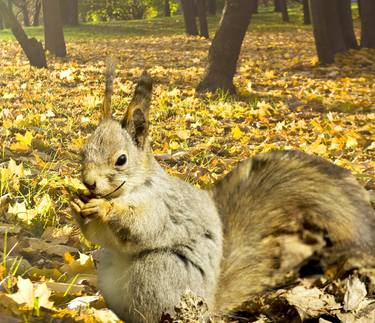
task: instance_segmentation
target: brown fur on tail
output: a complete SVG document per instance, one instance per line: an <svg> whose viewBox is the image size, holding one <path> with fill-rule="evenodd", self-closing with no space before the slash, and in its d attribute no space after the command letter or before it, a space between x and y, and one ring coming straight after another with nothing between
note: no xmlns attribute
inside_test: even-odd
<svg viewBox="0 0 375 323"><path fill-rule="evenodd" d="M271 237L279 231L285 229L293 222L297 221L302 225L312 225L326 231L332 240L369 249L375 248L375 213L371 206L368 192L360 186L350 172L323 159L295 151L279 151L259 155L243 162L216 185L212 192L222 219L224 231L224 252L221 267L221 277L217 289L216 312L228 312L241 305L252 294L264 290L264 280L271 275L272 260L269 254L272 241Z"/></svg>

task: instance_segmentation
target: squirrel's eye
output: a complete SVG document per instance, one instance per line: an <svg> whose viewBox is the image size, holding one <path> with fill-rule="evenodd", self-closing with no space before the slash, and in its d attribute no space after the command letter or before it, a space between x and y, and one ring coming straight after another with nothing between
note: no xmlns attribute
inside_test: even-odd
<svg viewBox="0 0 375 323"><path fill-rule="evenodd" d="M125 154L123 154L119 156L115 164L117 166L121 166L125 164L127 160L127 158Z"/></svg>

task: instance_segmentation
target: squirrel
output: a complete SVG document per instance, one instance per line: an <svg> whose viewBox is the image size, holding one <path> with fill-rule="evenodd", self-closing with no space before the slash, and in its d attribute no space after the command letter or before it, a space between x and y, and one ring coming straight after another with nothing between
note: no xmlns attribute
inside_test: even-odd
<svg viewBox="0 0 375 323"><path fill-rule="evenodd" d="M375 246L375 214L370 202L369 194L348 171L321 158L297 151L278 151L260 154L242 162L209 190L201 190L182 180L167 174L154 158L148 136L149 116L152 88L152 79L145 71L140 78L133 97L122 120L118 121L112 117L111 98L115 71L114 64L109 64L106 73L107 77L101 122L93 133L86 141L83 148L82 179L91 194L90 198L73 198L71 204L73 214L85 238L102 248L98 268L98 286L107 304L120 318L129 323L158 322L164 312L173 315L175 307L186 290L190 290L204 299L211 313L230 313L255 294L265 290L264 282L270 273L273 261L269 255L270 245L265 240L295 221L303 225L309 224L325 230L333 241L371 251Z"/></svg>

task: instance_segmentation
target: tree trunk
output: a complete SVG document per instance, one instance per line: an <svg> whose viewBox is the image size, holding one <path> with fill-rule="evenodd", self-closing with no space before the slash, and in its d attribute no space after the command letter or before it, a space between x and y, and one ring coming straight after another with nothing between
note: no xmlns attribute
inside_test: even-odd
<svg viewBox="0 0 375 323"><path fill-rule="evenodd" d="M41 4L41 0L35 0L35 8L33 22L33 26L39 26L40 22L39 23L40 16Z"/></svg>
<svg viewBox="0 0 375 323"><path fill-rule="evenodd" d="M60 6L59 1L55 0L43 0L43 10L44 26L45 44L45 48L51 52L54 55L58 57L66 57L66 47L64 38L63 27L61 16Z"/></svg>
<svg viewBox="0 0 375 323"><path fill-rule="evenodd" d="M196 23L195 14L194 1L190 0L181 0L185 25L186 34L196 36L198 35L198 31Z"/></svg>
<svg viewBox="0 0 375 323"><path fill-rule="evenodd" d="M251 1L251 13L253 14L258 13L258 0L248 0Z"/></svg>
<svg viewBox="0 0 375 323"><path fill-rule="evenodd" d="M303 0L303 7L304 23L305 25L309 25L311 24L311 20L309 4L309 0Z"/></svg>
<svg viewBox="0 0 375 323"><path fill-rule="evenodd" d="M212 16L216 15L217 7L216 0L208 0L208 11L209 15L213 15Z"/></svg>
<svg viewBox="0 0 375 323"><path fill-rule="evenodd" d="M320 63L328 64L333 63L335 54L339 52L343 52L347 49L342 31L342 27L338 13L338 8L342 0L332 0L328 1L324 0L309 0L314 36L318 55Z"/></svg>
<svg viewBox="0 0 375 323"><path fill-rule="evenodd" d="M208 58L208 62L203 79L197 87L197 92L214 91L221 89L234 93L235 89L233 82L233 78L236 71L236 67L242 44L244 38L251 18L251 1L246 0L226 0L222 18L218 29L216 33L209 51Z"/></svg>
<svg viewBox="0 0 375 323"><path fill-rule="evenodd" d="M279 4L282 15L282 20L285 22L289 22L289 16L287 6L287 1L285 0L279 0Z"/></svg>
<svg viewBox="0 0 375 323"><path fill-rule="evenodd" d="M169 0L165 0L164 5L164 16L166 17L170 17L171 15L170 4Z"/></svg>
<svg viewBox="0 0 375 323"><path fill-rule="evenodd" d="M40 68L46 68L47 64L44 50L42 44L34 38L29 39L22 28L22 27L13 13L3 0L0 0L0 10L2 13L4 19L10 27L13 34L21 46L29 61L31 66L34 66Z"/></svg>
<svg viewBox="0 0 375 323"><path fill-rule="evenodd" d="M368 48L375 48L375 0L361 0L361 37L361 47Z"/></svg>
<svg viewBox="0 0 375 323"><path fill-rule="evenodd" d="M361 17L361 0L357 0L358 10L359 17Z"/></svg>
<svg viewBox="0 0 375 323"><path fill-rule="evenodd" d="M207 23L206 6L205 0L196 0L196 4L198 13L198 16L200 28L200 36L207 38L209 38L208 25Z"/></svg>
<svg viewBox="0 0 375 323"><path fill-rule="evenodd" d="M351 0L339 0L338 12L340 20L341 28L343 35L346 48L347 49L351 49L358 48L358 46L354 31L352 15L351 6Z"/></svg>
<svg viewBox="0 0 375 323"><path fill-rule="evenodd" d="M29 16L28 5L26 0L23 0L22 6L21 10L22 8L22 13L24 22L24 26L30 26L30 20Z"/></svg>
<svg viewBox="0 0 375 323"><path fill-rule="evenodd" d="M279 0L274 0L275 13L276 12L281 12L281 1Z"/></svg>
<svg viewBox="0 0 375 323"><path fill-rule="evenodd" d="M0 13L0 29L3 29L4 28L4 24L2 15Z"/></svg>
<svg viewBox="0 0 375 323"><path fill-rule="evenodd" d="M70 25L74 26L78 25L78 0L60 0L60 6L61 14L63 25Z"/></svg>

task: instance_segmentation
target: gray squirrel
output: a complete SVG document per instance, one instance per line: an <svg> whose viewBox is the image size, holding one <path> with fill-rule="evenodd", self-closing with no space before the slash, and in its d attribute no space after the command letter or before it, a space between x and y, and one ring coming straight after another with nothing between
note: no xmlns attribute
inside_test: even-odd
<svg viewBox="0 0 375 323"><path fill-rule="evenodd" d="M106 88L102 114L102 121L86 142L83 149L82 176L83 182L92 194L90 199L74 197L71 203L73 214L84 236L90 241L102 247L98 268L99 288L109 308L127 323L158 322L164 312L172 314L182 295L188 290L203 298L211 313L230 313L253 295L265 289L264 282L271 272L272 260L269 254L270 245L263 241L289 224L292 219L301 223L310 223L328 232L334 241L371 250L375 245L375 217L368 192L361 187L349 171L320 158L296 151L278 151L261 154L242 162L209 191L198 189L188 183L167 174L154 158L148 136L152 81L148 73L143 73L138 82L134 96L121 122L112 117L111 102L114 74L114 64L108 64Z"/></svg>

